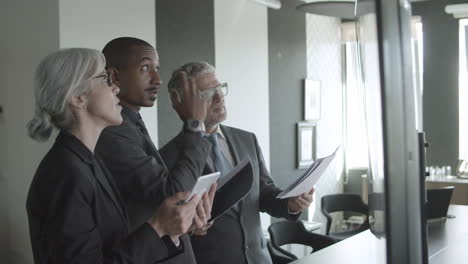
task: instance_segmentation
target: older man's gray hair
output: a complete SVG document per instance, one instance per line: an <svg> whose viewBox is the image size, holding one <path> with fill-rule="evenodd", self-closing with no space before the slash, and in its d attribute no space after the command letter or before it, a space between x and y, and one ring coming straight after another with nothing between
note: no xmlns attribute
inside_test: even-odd
<svg viewBox="0 0 468 264"><path fill-rule="evenodd" d="M177 69L173 71L172 75L168 83L169 94L174 90L178 92L181 97L183 96L182 81L180 74L182 72L186 72L188 78L195 78L202 74L215 73L215 68L210 64L201 60L200 62L190 62L183 65Z"/></svg>
<svg viewBox="0 0 468 264"><path fill-rule="evenodd" d="M63 49L50 54L41 61L36 70L34 80L34 93L36 104L35 114L32 120L28 123L27 128L30 137L38 141L45 141L49 138L54 127L62 130L68 130L77 124L69 103L69 99L73 96L83 95L89 92L91 85L90 80L95 76L103 71L105 66L105 59L102 53L98 50L82 48L72 48L70 49Z"/></svg>

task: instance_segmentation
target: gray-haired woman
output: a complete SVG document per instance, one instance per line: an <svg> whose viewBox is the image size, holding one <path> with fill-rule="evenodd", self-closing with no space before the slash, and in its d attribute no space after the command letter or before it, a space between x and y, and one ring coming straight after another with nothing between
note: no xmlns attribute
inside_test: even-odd
<svg viewBox="0 0 468 264"><path fill-rule="evenodd" d="M104 56L97 50L78 48L60 50L49 55L37 67L34 83L34 90L36 102L36 113L27 128L30 136L39 141L45 141L50 137L54 128L60 130L55 143L40 164L31 184L27 200L27 208L32 246L35 263L153 263L165 260L183 251L183 245L176 246L171 242L179 235L186 232L191 225L199 197L194 198L184 205L175 205L187 197L188 193L180 193L165 199L153 218L129 235L126 212L116 185L103 163L93 152L101 131L106 127L122 123L121 107L116 96L120 89L112 84L110 76L104 71L105 61Z"/></svg>

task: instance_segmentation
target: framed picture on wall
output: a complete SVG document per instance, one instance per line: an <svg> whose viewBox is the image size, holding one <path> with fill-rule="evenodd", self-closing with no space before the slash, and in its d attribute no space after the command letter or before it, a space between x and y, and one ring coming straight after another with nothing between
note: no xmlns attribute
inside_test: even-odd
<svg viewBox="0 0 468 264"><path fill-rule="evenodd" d="M318 121L321 117L321 82L319 81L310 80L306 79L304 86L304 120L309 121Z"/></svg>
<svg viewBox="0 0 468 264"><path fill-rule="evenodd" d="M314 161L315 157L315 124L308 122L297 122L297 144L298 142L297 151L297 158L298 156L297 167L298 169L305 168L309 167Z"/></svg>

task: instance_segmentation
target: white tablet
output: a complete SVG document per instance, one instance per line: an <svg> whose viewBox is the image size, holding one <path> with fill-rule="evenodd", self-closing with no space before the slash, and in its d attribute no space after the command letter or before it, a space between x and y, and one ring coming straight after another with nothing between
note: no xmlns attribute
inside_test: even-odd
<svg viewBox="0 0 468 264"><path fill-rule="evenodd" d="M212 184L216 183L220 175L220 172L216 172L209 174L200 176L192 191L190 195L185 201L186 202L192 198L193 196L197 194L202 195L209 190Z"/></svg>

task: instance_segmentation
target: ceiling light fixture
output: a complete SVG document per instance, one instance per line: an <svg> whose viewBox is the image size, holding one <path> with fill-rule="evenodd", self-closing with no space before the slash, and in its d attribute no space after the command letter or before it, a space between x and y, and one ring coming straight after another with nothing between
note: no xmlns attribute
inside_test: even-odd
<svg viewBox="0 0 468 264"><path fill-rule="evenodd" d="M281 7L281 1L279 0L250 0L256 3L261 4L273 9L280 9Z"/></svg>

